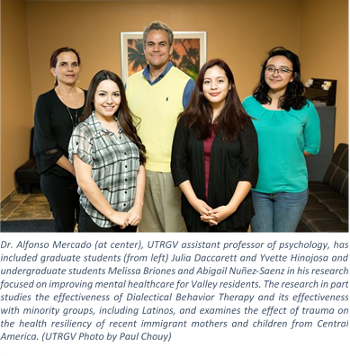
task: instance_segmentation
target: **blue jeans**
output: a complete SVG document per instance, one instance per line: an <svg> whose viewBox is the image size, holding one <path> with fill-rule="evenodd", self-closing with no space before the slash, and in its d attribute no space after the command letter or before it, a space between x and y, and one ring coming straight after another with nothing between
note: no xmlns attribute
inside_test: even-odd
<svg viewBox="0 0 350 356"><path fill-rule="evenodd" d="M308 189L299 193L288 193L284 192L278 193L262 193L255 191L251 191L252 195L255 214L251 221L252 232L295 232L308 199Z"/></svg>

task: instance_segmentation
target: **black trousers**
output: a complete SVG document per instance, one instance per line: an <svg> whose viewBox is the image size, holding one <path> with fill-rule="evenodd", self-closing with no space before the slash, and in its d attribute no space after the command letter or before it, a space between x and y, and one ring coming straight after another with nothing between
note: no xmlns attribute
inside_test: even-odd
<svg viewBox="0 0 350 356"><path fill-rule="evenodd" d="M222 233L227 233L232 232L236 233L241 232L247 232L249 227L249 223L243 226L223 231L219 231L217 227L218 226L211 226L208 224L201 230L196 229L191 226L187 225L186 224L188 233L193 232L200 232L217 233L215 232Z"/></svg>
<svg viewBox="0 0 350 356"><path fill-rule="evenodd" d="M86 212L82 206L80 206L79 223L79 232L108 232L129 233L135 233L137 229L137 226L133 226L129 225L125 229L121 229L118 225L113 227L108 228L104 228L100 227L97 225L95 223L91 218Z"/></svg>
<svg viewBox="0 0 350 356"><path fill-rule="evenodd" d="M40 175L40 181L41 189L48 201L55 220L55 232L73 232L79 213L79 196L77 192L77 185L76 180L72 175L72 178L65 178L57 176L51 173Z"/></svg>

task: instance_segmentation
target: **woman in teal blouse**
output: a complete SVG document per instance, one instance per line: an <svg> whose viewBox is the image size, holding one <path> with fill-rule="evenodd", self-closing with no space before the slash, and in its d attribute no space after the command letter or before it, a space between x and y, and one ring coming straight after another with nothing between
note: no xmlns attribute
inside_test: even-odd
<svg viewBox="0 0 350 356"><path fill-rule="evenodd" d="M292 52L282 47L276 47L271 50L263 65L259 82L252 95L243 101L243 106L247 113L251 116L258 135L259 153L259 177L256 187L252 192L255 215L251 222L253 232L291 232L295 231L308 198L308 177L305 156L318 154L320 146L320 127L318 114L313 104L303 96L304 88L300 78L300 62L298 56Z"/></svg>

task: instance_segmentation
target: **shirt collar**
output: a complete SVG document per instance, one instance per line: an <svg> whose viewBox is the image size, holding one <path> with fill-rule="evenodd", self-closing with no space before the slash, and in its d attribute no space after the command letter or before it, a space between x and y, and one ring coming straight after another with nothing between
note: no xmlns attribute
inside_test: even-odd
<svg viewBox="0 0 350 356"><path fill-rule="evenodd" d="M106 133L110 133L111 131L103 127L102 123L96 118L95 111L92 111L91 116L90 116L93 122L96 132L102 131ZM123 131L119 122L119 120L115 115L114 118L116 122L117 120L118 126L118 132L120 133L124 132Z"/></svg>
<svg viewBox="0 0 350 356"><path fill-rule="evenodd" d="M171 63L170 59L167 65L167 66L163 72L152 82L150 78L149 64L146 66L142 73L145 78L151 85L155 84L161 80L169 71L173 66L172 61Z"/></svg>

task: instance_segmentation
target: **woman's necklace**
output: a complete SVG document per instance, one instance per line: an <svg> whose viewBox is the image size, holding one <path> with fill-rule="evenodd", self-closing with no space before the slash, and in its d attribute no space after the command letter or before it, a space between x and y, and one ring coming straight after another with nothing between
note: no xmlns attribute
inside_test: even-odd
<svg viewBox="0 0 350 356"><path fill-rule="evenodd" d="M78 109L75 109L75 116L73 120L73 116L68 106L66 105L67 110L71 119L73 127L73 129L77 126L78 122ZM56 92L60 98L62 102L67 101L68 98L64 94L60 92L58 88L56 88ZM78 102L77 95L75 95L75 101L77 107L78 103L77 105Z"/></svg>
<svg viewBox="0 0 350 356"><path fill-rule="evenodd" d="M77 125L78 111L78 109L76 109L75 114L75 120L74 120L70 110L67 105L66 107L72 122L73 126L74 129Z"/></svg>

